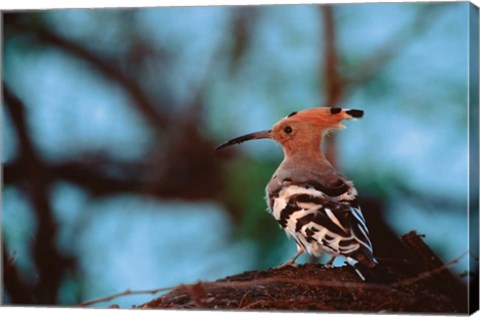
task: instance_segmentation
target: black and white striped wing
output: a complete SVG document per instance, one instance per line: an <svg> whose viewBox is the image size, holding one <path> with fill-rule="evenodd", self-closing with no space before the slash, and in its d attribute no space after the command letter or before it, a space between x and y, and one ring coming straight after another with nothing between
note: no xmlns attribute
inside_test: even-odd
<svg viewBox="0 0 480 317"><path fill-rule="evenodd" d="M336 255L340 255L370 262L374 262L371 243L369 237L369 233L362 213L355 203L356 190L351 185L347 190L339 191L325 190L321 191L318 187L311 184L290 184L283 185L275 196L270 198L270 207L274 217L289 235L293 237L302 248L309 253L317 256L323 251Z"/></svg>

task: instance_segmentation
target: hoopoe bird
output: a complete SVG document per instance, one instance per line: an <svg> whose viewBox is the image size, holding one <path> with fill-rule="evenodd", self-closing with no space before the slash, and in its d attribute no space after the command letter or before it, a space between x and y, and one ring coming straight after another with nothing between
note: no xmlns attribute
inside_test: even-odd
<svg viewBox="0 0 480 317"><path fill-rule="evenodd" d="M388 278L373 254L373 250L365 220L357 201L357 191L352 182L336 170L325 157L322 152L321 147L324 136L334 130L344 128L342 121L363 117L363 110L321 107L291 113L268 130L252 133L235 138L218 146L217 150L232 145L255 139L273 139L283 147L284 159L275 172L267 186L266 191L269 210L286 234L294 239L297 245L297 252L289 261L282 265L295 265L295 261L301 254L306 253L318 257L324 252L332 256L327 265L332 265L336 256L344 256L348 265L353 267L363 281L381 283Z"/></svg>

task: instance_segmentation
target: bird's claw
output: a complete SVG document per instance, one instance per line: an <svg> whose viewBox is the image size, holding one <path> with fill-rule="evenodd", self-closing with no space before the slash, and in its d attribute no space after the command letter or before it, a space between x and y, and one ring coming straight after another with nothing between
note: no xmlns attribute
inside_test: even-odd
<svg viewBox="0 0 480 317"><path fill-rule="evenodd" d="M294 261L289 261L285 263L278 266L274 267L274 269L282 269L286 267L290 267L294 268L298 267L298 263L297 265Z"/></svg>

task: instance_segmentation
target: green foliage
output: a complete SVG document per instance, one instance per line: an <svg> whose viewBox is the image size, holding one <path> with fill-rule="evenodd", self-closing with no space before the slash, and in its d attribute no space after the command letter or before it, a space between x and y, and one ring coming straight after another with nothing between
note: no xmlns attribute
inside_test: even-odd
<svg viewBox="0 0 480 317"><path fill-rule="evenodd" d="M254 159L244 157L227 164L225 172L225 177L227 185L225 191L225 197L230 205L234 206L240 213L238 226L235 233L238 237L243 238L251 239L257 248L258 256L258 265L261 267L266 267L277 264L279 260L278 255L279 250L282 244L281 240L286 239L283 230L279 229L278 225L271 215L267 210L267 204L265 198L265 188L278 164L276 161L265 159Z"/></svg>
<svg viewBox="0 0 480 317"><path fill-rule="evenodd" d="M385 170L387 169L381 169L377 166L369 166L367 163L364 168L351 170L346 173L354 182L355 185L359 191L363 196L373 196L382 199L384 201L395 194L396 189L406 187L406 181L401 171L397 169Z"/></svg>

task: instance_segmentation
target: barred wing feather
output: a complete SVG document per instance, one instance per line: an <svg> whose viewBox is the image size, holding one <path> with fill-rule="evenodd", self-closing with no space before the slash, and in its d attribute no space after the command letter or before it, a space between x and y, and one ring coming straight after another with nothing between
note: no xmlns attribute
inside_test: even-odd
<svg viewBox="0 0 480 317"><path fill-rule="evenodd" d="M273 215L285 231L296 240L299 245L309 253L319 255L323 250L334 255L342 255L346 257L350 257L369 265L376 262L373 255L368 229L361 211L354 202L356 191L353 195L350 187L342 191L335 192L336 196L351 199L350 201L345 199L339 200L326 194L309 184L289 184L282 187L276 196L271 199Z"/></svg>

